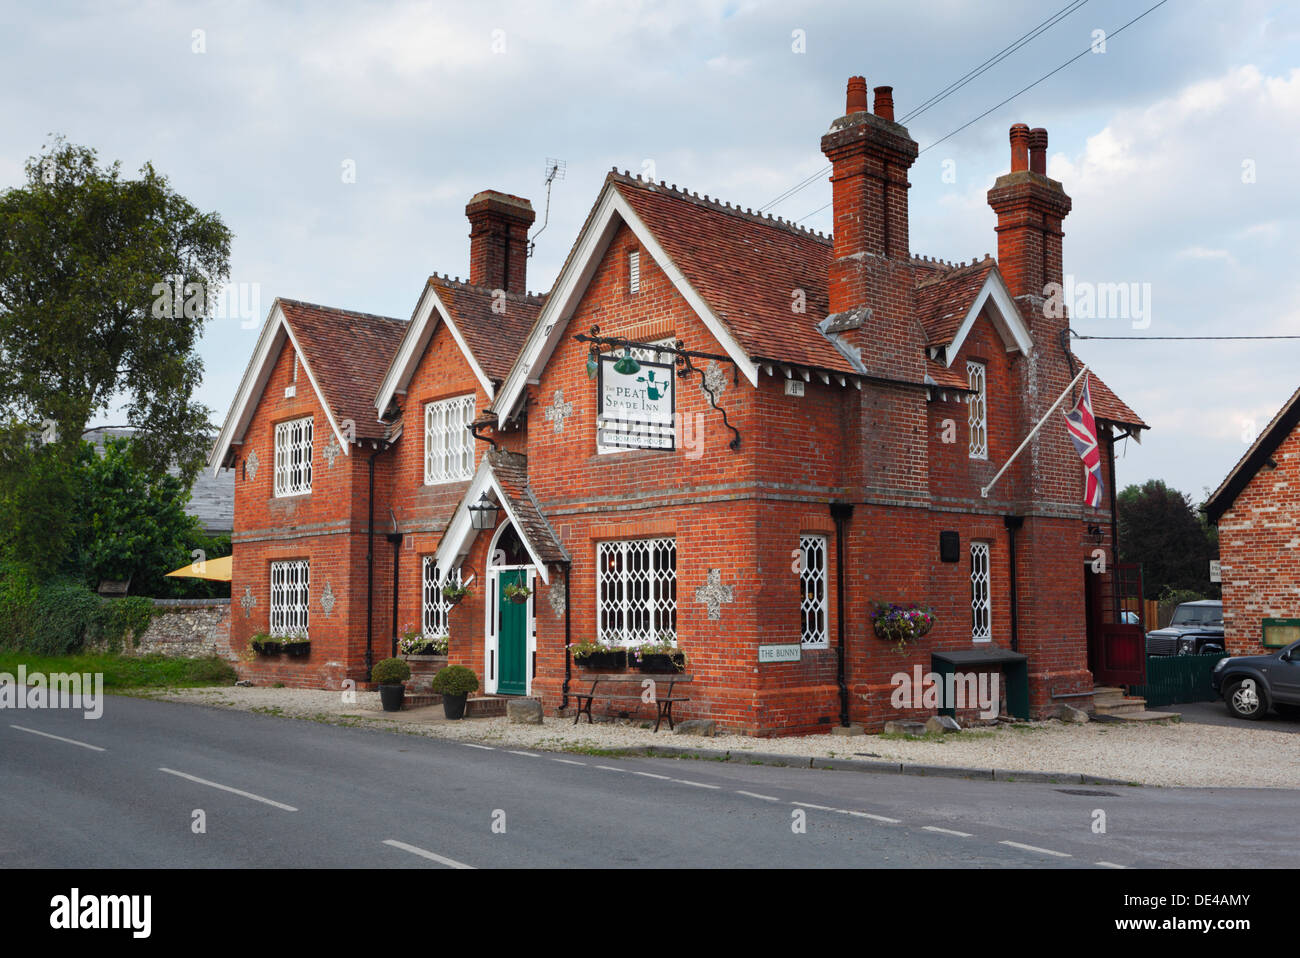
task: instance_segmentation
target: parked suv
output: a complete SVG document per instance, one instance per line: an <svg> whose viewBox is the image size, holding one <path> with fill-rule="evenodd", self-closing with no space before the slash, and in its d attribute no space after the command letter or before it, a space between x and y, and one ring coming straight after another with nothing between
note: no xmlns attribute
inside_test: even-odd
<svg viewBox="0 0 1300 958"><path fill-rule="evenodd" d="M1221 600L1201 600L1178 605L1168 626L1148 633L1146 637L1146 654L1158 656L1171 655L1206 654L1225 651Z"/></svg>
<svg viewBox="0 0 1300 958"><path fill-rule="evenodd" d="M1272 708L1289 717L1300 714L1300 641L1280 651L1262 655L1226 657L1217 662L1211 678L1215 693L1223 697L1230 713L1238 718L1259 720Z"/></svg>

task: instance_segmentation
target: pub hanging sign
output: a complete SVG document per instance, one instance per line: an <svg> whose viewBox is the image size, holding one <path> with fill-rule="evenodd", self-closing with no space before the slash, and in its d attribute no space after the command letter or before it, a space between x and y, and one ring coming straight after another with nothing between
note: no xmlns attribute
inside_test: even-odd
<svg viewBox="0 0 1300 958"><path fill-rule="evenodd" d="M617 356L602 356L599 369L599 384L600 408L597 420L597 439L600 444L608 447L671 450L675 448L674 425L675 401L674 367L670 364L638 360L639 370L633 373L623 373L614 369Z"/></svg>

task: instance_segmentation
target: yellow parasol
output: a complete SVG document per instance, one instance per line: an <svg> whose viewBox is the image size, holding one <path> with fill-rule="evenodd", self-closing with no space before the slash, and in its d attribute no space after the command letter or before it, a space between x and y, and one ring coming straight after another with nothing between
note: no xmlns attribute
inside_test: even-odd
<svg viewBox="0 0 1300 958"><path fill-rule="evenodd" d="M165 575L168 577L188 577L214 581L221 581L230 582L232 578L232 556L226 556L221 558L202 560L197 560Z"/></svg>

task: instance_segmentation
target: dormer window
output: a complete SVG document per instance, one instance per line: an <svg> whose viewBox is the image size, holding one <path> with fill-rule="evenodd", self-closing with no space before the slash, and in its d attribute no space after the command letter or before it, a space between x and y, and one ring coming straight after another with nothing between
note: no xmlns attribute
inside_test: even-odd
<svg viewBox="0 0 1300 958"><path fill-rule="evenodd" d="M969 361L967 365L968 381L972 394L968 396L969 457L973 459L988 459L986 368L983 363Z"/></svg>

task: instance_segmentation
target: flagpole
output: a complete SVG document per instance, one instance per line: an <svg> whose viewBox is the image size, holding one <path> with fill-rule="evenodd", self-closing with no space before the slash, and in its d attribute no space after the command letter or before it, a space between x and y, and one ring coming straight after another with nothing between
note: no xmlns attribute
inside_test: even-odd
<svg viewBox="0 0 1300 958"><path fill-rule="evenodd" d="M1086 363L1079 372L1021 443L1007 461L998 471L988 484L980 489L981 497L987 498L989 492L1001 476L1024 449L1048 419L1088 370Z"/></svg>

